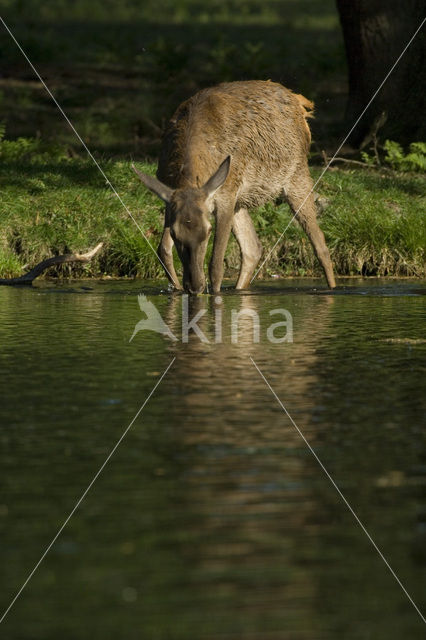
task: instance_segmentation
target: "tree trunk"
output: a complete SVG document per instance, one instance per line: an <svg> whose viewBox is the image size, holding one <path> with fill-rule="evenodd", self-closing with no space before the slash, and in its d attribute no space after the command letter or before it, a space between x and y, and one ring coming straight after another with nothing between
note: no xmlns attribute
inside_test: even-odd
<svg viewBox="0 0 426 640"><path fill-rule="evenodd" d="M342 26L347 58L348 68L349 93L346 114L346 126L350 128L364 109L423 20L426 13L423 0L336 0ZM424 114L426 109L425 26L420 31L391 74L352 134L350 142L359 145L372 128L376 119L385 111L387 116L386 122L379 134L382 139L386 137L405 143L426 139Z"/></svg>

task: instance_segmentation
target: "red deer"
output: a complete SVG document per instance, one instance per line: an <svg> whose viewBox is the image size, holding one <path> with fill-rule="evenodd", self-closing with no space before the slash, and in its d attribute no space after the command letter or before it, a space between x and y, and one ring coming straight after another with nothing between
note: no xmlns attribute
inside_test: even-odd
<svg viewBox="0 0 426 640"><path fill-rule="evenodd" d="M209 276L213 293L219 292L223 278L225 250L232 230L241 250L241 266L236 289L248 288L263 251L248 210L280 197L284 198L307 234L325 274L329 288L335 287L332 264L324 236L317 223L312 180L308 169L307 156L311 139L307 118L311 115L313 104L304 97L293 93L282 85L269 81L242 81L221 84L201 91L180 105L169 123L164 136L156 178L136 171L142 182L166 203L164 232L157 252L175 289L181 289L173 264L172 251L174 243L183 266L183 288L190 293L201 293L205 287L204 261L211 228L211 216L215 216L216 226Z"/></svg>

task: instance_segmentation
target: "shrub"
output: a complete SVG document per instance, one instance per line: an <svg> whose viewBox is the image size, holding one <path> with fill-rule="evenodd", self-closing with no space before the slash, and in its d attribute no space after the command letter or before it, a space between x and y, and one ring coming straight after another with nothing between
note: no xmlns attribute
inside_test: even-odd
<svg viewBox="0 0 426 640"><path fill-rule="evenodd" d="M15 162L21 160L27 160L33 162L44 162L48 160L53 160L57 161L69 158L69 154L64 146L53 143L49 143L38 138L20 137L15 140L8 140L4 139L5 133L5 127L4 123L0 123L0 161L5 162Z"/></svg>
<svg viewBox="0 0 426 640"><path fill-rule="evenodd" d="M422 172L426 171L426 142L415 142L410 144L408 154L404 154L403 148L399 143L390 140L386 140L383 147L386 152L385 161L387 163L394 169L402 171L411 171Z"/></svg>

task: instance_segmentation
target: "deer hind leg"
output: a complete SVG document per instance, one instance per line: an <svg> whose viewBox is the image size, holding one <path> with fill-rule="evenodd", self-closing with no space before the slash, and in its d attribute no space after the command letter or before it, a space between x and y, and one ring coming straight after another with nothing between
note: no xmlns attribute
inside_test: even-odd
<svg viewBox="0 0 426 640"><path fill-rule="evenodd" d="M183 289L176 274L173 261L173 247L174 243L170 233L170 227L165 226L157 252L158 257L159 257L165 271L167 278L171 282L175 289L179 290Z"/></svg>
<svg viewBox="0 0 426 640"><path fill-rule="evenodd" d="M318 259L324 271L328 286L333 289L336 286L331 259L325 240L324 235L317 223L316 214L317 216L314 194L312 190L313 184L307 166L296 173L290 184L286 186L285 197L297 219L308 236Z"/></svg>
<svg viewBox="0 0 426 640"><path fill-rule="evenodd" d="M249 287L253 274L262 254L262 246L256 232L251 218L246 209L242 208L234 214L232 231L239 245L241 253L241 266L238 280L236 285L236 289L245 289Z"/></svg>

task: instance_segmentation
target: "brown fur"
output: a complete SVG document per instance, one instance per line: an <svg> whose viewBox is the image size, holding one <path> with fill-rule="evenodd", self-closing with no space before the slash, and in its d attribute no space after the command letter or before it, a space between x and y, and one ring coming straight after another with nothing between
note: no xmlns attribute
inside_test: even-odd
<svg viewBox="0 0 426 640"><path fill-rule="evenodd" d="M230 174L223 189L227 195L236 194L237 206L254 207L280 196L286 183L295 172L300 159L305 160L310 142L310 132L306 122L306 107L313 108L312 102L276 83L259 81L226 83L201 91L178 107L170 122L165 135L157 173L158 178L170 187L200 186L207 180L226 156L231 155L232 161Z"/></svg>
<svg viewBox="0 0 426 640"><path fill-rule="evenodd" d="M259 242L246 210L283 196L287 200L309 237L326 274L329 285L334 287L334 278L330 259L323 235L316 222L316 213L307 159L311 136L307 119L313 116L313 103L303 96L294 93L280 84L268 81L246 81L221 84L201 91L180 105L171 119L164 135L157 173L160 182L153 189L151 177L141 177L144 183L167 202L165 230L159 252L166 262L169 277L175 286L179 286L171 257L173 241L184 264L184 280L193 281L188 290L201 290L203 278L202 272L208 229L208 217L212 212L216 217L216 232L210 271L213 290L218 291L223 274L223 258L231 228L236 236L242 251L242 265L237 288L246 287L260 257ZM215 176L223 176L218 188L208 191L205 184ZM203 238L197 251L187 239L192 233L194 238ZM198 216L191 216L192 204L197 201ZM196 275L191 271L189 253L193 264L197 264ZM170 198L164 198L168 187L173 190ZM230 158L230 164L225 167L224 158Z"/></svg>
<svg viewBox="0 0 426 640"><path fill-rule="evenodd" d="M300 94L294 94L294 96L298 101L303 113L305 120L305 124L309 137L309 144L311 141L311 134L309 126L306 120L308 118L314 118L314 103L306 98Z"/></svg>

